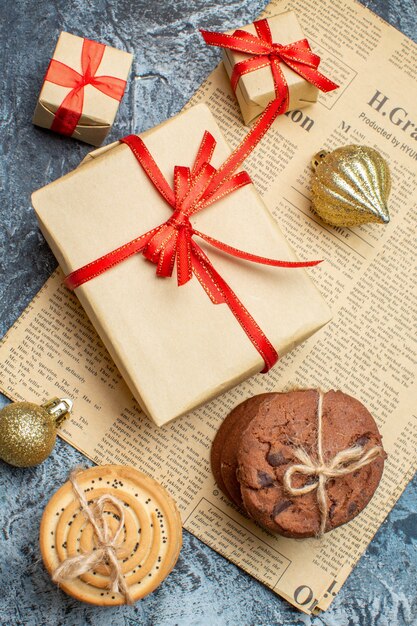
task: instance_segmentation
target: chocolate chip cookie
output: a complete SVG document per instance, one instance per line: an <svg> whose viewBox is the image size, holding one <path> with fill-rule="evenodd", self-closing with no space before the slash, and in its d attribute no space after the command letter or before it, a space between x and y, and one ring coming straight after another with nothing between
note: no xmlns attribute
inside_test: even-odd
<svg viewBox="0 0 417 626"><path fill-rule="evenodd" d="M315 536L348 522L364 509L378 486L383 470L385 455L382 447L381 436L371 414L358 400L340 391L333 391L323 394L316 390L302 390L285 393L262 394L242 403L227 417L214 442L212 456L213 469L219 486L231 499L261 525L271 531L288 537L299 538ZM353 453L354 461L347 459Z"/></svg>
<svg viewBox="0 0 417 626"><path fill-rule="evenodd" d="M239 483L236 475L237 467L237 452L239 448L239 443L242 433L250 422L257 414L260 404L266 399L274 395L266 393L255 396L246 400L233 409L230 414L226 417L219 429L213 442L211 452L211 465L214 476L218 486L225 495L239 507L242 508L243 504Z"/></svg>
<svg viewBox="0 0 417 626"><path fill-rule="evenodd" d="M247 512L265 528L288 537L309 537L319 534L321 517L316 489L295 497L288 494L284 486L284 474L291 465L300 463L295 451L301 448L315 460L318 454L318 431L317 414L319 394L315 389L278 394L261 404L258 412L242 435L238 455L238 476L244 506ZM322 411L322 445L324 461L328 462L340 452L356 445L363 448L364 453L374 447L381 446L381 437L371 414L358 400L339 391L331 391L324 395ZM385 455L381 449L381 454L367 465L345 475L328 479L326 483L327 508L325 530L330 530L351 520L367 505L378 485L382 474ZM317 483L319 477L298 475L294 476L294 486L299 487L309 483Z"/></svg>

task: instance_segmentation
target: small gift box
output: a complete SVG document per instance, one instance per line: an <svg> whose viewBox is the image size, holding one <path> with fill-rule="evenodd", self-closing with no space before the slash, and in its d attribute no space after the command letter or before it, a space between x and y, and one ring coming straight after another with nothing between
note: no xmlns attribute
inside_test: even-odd
<svg viewBox="0 0 417 626"><path fill-rule="evenodd" d="M79 168L33 194L32 198L42 231L73 287L86 311L142 409L159 425L186 413L263 369L266 361L259 351L271 343L281 356L330 321L329 309L305 271L299 268L273 267L247 262L258 258L271 257L297 262L293 252L245 172L240 172L219 186L216 181L231 152L207 106L200 104L141 135L125 138L121 143L101 148ZM175 249L179 288L174 278L161 278L170 275L174 264ZM207 185L212 188L211 200L202 205L202 193L207 195ZM91 279L83 283L82 276L86 272Z"/></svg>
<svg viewBox="0 0 417 626"><path fill-rule="evenodd" d="M320 58L312 52L308 42L305 38L295 13L290 11L251 24L225 34L202 31L206 44L223 47L223 61L239 103L245 124L250 124L262 113L270 102L279 97L286 100L282 112L289 110L299 109L317 101L319 89L327 92L338 86L317 71Z"/></svg>
<svg viewBox="0 0 417 626"><path fill-rule="evenodd" d="M86 39L65 32L61 32L52 58L49 65L33 117L34 124L97 146L101 145L111 128L126 86L126 82L133 58L132 54Z"/></svg>

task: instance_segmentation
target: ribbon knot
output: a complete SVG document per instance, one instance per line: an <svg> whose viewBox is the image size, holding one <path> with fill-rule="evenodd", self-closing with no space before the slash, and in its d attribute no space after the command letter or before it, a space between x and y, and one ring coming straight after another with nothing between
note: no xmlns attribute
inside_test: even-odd
<svg viewBox="0 0 417 626"><path fill-rule="evenodd" d="M277 43L273 43L271 52L269 54L270 57L281 59L282 55L282 53L281 52L283 47L282 44Z"/></svg>
<svg viewBox="0 0 417 626"><path fill-rule="evenodd" d="M52 58L45 77L46 81L71 89L62 102L55 114L51 129L64 135L71 136L74 132L81 117L84 103L84 89L87 85L91 85L106 95L118 101L122 98L126 85L126 81L113 76L95 76L102 60L106 45L83 38L81 57L81 74L69 66Z"/></svg>
<svg viewBox="0 0 417 626"><path fill-rule="evenodd" d="M169 224L174 226L178 230L181 228L187 228L192 231L191 221L190 223L189 217L180 209L177 209L172 216L167 222Z"/></svg>
<svg viewBox="0 0 417 626"><path fill-rule="evenodd" d="M90 507L84 493L77 481L76 477L80 470L76 470L71 473L70 480L74 491L79 501L81 509L92 526L96 537L96 546L89 552L65 559L53 572L53 580L58 583L81 576L87 572L94 570L97 565L104 562L109 566L110 590L124 595L127 604L132 604L132 600L117 557L117 547L124 528L125 517L123 507L123 502L110 494L103 495ZM104 512L106 503L111 503L117 511L118 519L118 527L112 536Z"/></svg>

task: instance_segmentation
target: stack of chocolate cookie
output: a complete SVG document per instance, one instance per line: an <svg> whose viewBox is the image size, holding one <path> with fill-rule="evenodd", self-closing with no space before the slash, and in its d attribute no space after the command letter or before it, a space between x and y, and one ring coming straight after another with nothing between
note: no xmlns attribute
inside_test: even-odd
<svg viewBox="0 0 417 626"><path fill-rule="evenodd" d="M227 497L263 527L275 533L294 538L318 536L351 520L368 504L380 481L386 456L381 443L381 436L372 415L358 400L340 391L330 391L325 394L313 389L280 393L261 394L248 399L236 407L223 422L213 443L211 457L213 474L219 487Z"/></svg>

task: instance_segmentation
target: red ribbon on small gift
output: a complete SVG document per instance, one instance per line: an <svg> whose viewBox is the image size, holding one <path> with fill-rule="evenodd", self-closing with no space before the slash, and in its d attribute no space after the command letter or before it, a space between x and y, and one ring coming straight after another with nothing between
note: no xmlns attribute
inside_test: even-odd
<svg viewBox="0 0 417 626"><path fill-rule="evenodd" d="M66 276L65 285L72 290L99 275L133 255L140 253L157 266L157 276L166 277L172 276L175 260L177 265L177 280L179 286L186 284L194 274L214 304L226 303L265 362L264 372L268 371L277 361L279 355L262 330L231 288L215 269L206 254L192 237L197 236L222 252L246 261L283 268L296 268L314 266L321 261L296 262L276 260L245 252L220 241L193 228L190 217L252 181L246 172L234 173L259 141L268 127L262 123L252 130L223 164L217 170L210 162L216 143L212 135L205 131L193 168L174 166L174 188L172 189L140 137L131 135L121 140L128 145L151 182L174 212L166 222ZM273 115L279 110L280 102L274 101L261 117Z"/></svg>
<svg viewBox="0 0 417 626"><path fill-rule="evenodd" d="M207 44L241 52L253 56L239 62L234 66L231 78L232 87L235 92L239 79L245 74L267 66L271 67L276 97L285 103L283 113L288 109L289 95L288 86L280 65L284 63L298 74L324 92L329 92L339 86L317 71L321 58L312 51L306 38L286 45L273 42L268 20L264 19L254 22L257 36L242 30L236 30L233 35L201 30L202 36Z"/></svg>
<svg viewBox="0 0 417 626"><path fill-rule="evenodd" d="M71 88L56 112L52 123L51 130L68 136L72 135L82 115L84 100L84 89L86 85L91 85L106 95L118 101L122 98L126 85L126 81L113 76L95 76L102 59L106 46L102 44L87 39L83 39L81 58L82 75L62 62L52 59L51 60L46 73L45 80L63 87Z"/></svg>

